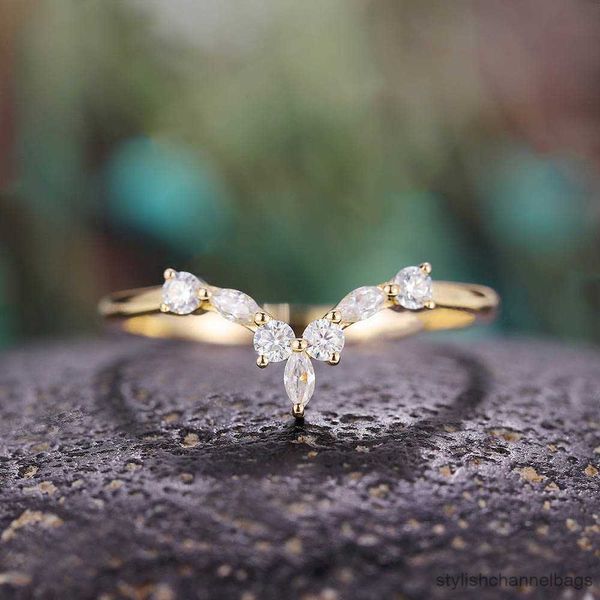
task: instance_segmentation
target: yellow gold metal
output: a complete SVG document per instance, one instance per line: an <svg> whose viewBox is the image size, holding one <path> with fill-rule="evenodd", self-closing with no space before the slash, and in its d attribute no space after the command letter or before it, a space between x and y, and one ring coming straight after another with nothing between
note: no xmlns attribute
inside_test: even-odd
<svg viewBox="0 0 600 600"><path fill-rule="evenodd" d="M400 287L396 284L390 283L386 283L388 284L384 284L382 289L388 298L389 299L395 299L396 295L397 297L400 292Z"/></svg>
<svg viewBox="0 0 600 600"><path fill-rule="evenodd" d="M130 333L151 337L187 339L206 343L231 345L248 344L252 342L252 331L256 330L257 326L243 327L223 318L213 310L210 302L203 303L197 311L184 317L171 314L163 314L161 286L116 292L100 301L99 311L106 319ZM435 308L429 310L413 311L403 309L391 302L387 304L388 309L380 311L369 319L355 323L344 329L347 344L375 339L404 337L423 331L453 329L467 327L478 321L488 321L493 319L499 303L498 295L491 289L481 285L434 281L432 286ZM311 321L320 318L330 310L330 306L300 306L288 304L267 304L264 308L273 318L287 322L297 331L302 331ZM211 292L216 289L211 286Z"/></svg>
<svg viewBox="0 0 600 600"><path fill-rule="evenodd" d="M271 318L269 314L263 311L257 311L254 317L254 322L257 326L261 326L265 324L271 320Z"/></svg>
<svg viewBox="0 0 600 600"><path fill-rule="evenodd" d="M330 311L324 317L333 323L338 324L342 321L342 316L341 311L335 309Z"/></svg>
<svg viewBox="0 0 600 600"><path fill-rule="evenodd" d="M340 360L341 357L340 352L333 352L330 357L328 361L329 364L335 366L335 365L339 364Z"/></svg>
<svg viewBox="0 0 600 600"><path fill-rule="evenodd" d="M421 264L420 263L419 268L424 274L429 275L431 274L432 270L432 266L429 262L425 262Z"/></svg>
<svg viewBox="0 0 600 600"><path fill-rule="evenodd" d="M305 339L301 338L296 338L296 339L292 341L292 350L295 352L302 352L307 349L308 345L308 343Z"/></svg>
<svg viewBox="0 0 600 600"><path fill-rule="evenodd" d="M162 286L129 290L112 294L100 301L99 312L107 319L118 324L128 333L161 338L180 338L215 344L249 344L252 340L252 334L272 319L285 322L298 332L317 319L325 318L345 329L340 345L374 339L397 338L414 334L419 332L467 327L479 320L488 321L494 318L500 299L494 290L481 285L433 281L431 299L423 304L424 310L411 310L399 305L397 298L401 288L391 280L378 285L387 297L379 306L381 310L359 321L342 321L341 311L335 308L316 306L298 306L287 304L265 304L253 314L236 316L231 321L220 314L210 298L221 289L208 284L198 290L199 307L185 316L172 314L164 300ZM306 351L310 345L305 338L296 338L291 341L291 351L298 353ZM314 375L311 368L311 379L305 374L293 375L306 385L310 385L309 395L314 388ZM293 403L292 413L295 418L304 419L305 404ZM330 354L327 362L331 365L339 364L341 356L339 350ZM268 367L269 359L261 353L256 360L257 367L262 368ZM432 269L430 263L422 263L418 268L428 276ZM164 278L169 280L178 274L174 269L165 269ZM293 401L306 397L287 390Z"/></svg>

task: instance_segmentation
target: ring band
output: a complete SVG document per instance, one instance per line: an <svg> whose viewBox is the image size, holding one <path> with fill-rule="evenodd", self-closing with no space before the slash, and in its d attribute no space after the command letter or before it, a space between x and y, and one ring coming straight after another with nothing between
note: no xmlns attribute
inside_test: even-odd
<svg viewBox="0 0 600 600"><path fill-rule="evenodd" d="M383 338L398 338L424 331L464 328L480 320L491 321L495 316L500 299L494 290L483 285L432 281L429 262L418 266L404 268L392 279L376 286L363 286L349 293L335 306L301 306L289 304L264 304L262 308L249 296L240 291L213 286L189 273L166 269L164 286L141 288L114 293L100 300L99 314L131 334L163 338L177 338L216 344L246 344L254 342L258 367L265 367L272 362L287 361L284 380L286 390L292 402L294 417L301 418L314 390L315 380L311 359L338 364L344 344ZM303 333L299 338L294 331Z"/></svg>

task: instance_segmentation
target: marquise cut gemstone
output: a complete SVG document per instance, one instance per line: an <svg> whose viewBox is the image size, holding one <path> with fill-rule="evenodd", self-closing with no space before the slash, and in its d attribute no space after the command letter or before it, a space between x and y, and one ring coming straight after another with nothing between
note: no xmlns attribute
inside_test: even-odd
<svg viewBox="0 0 600 600"><path fill-rule="evenodd" d="M248 295L240 291L232 289L219 289L212 294L211 301L220 315L231 321L244 325L249 325L253 323L255 313L260 310L258 304Z"/></svg>
<svg viewBox="0 0 600 600"><path fill-rule="evenodd" d="M162 301L169 311L173 313L182 315L192 313L200 306L199 291L202 287L207 287L207 283L192 274L187 272L176 272L174 276L167 279L164 283L162 289Z"/></svg>
<svg viewBox="0 0 600 600"><path fill-rule="evenodd" d="M306 405L313 395L315 386L315 375L313 367L309 357L303 352L294 352L288 359L285 369L284 376L284 383L287 394L293 404L297 404Z"/></svg>
<svg viewBox="0 0 600 600"><path fill-rule="evenodd" d="M400 290L397 299L400 305L408 309L414 310L423 308L427 302L432 299L432 281L430 276L425 273L417 266L411 266L403 269L396 275L393 281L399 286Z"/></svg>
<svg viewBox="0 0 600 600"><path fill-rule="evenodd" d="M385 301L385 294L381 288L374 286L363 286L349 293L336 307L341 313L342 321L347 322L355 322L369 318L378 312L382 307Z"/></svg>
<svg viewBox="0 0 600 600"><path fill-rule="evenodd" d="M276 320L272 320L261 326L255 332L253 341L255 350L258 354L266 357L271 362L279 362L288 358L292 352L292 341L296 338L291 326L282 321Z"/></svg>
<svg viewBox="0 0 600 600"><path fill-rule="evenodd" d="M311 357L317 360L324 361L329 360L334 352L341 352L344 345L344 334L341 326L326 319L319 319L310 323L305 330L302 337L308 342L308 347L306 351Z"/></svg>

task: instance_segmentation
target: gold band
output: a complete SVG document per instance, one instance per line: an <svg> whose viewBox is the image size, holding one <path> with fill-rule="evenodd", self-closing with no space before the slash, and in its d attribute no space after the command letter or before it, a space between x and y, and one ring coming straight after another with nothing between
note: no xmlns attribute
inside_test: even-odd
<svg viewBox="0 0 600 600"><path fill-rule="evenodd" d="M339 365L344 342L361 341L377 338L402 337L424 330L454 329L469 326L477 320L493 318L500 299L492 289L478 285L431 281L431 264L426 262L416 266L405 267L392 279L376 286L363 286L352 291L331 309L321 306L298 306L286 304L266 304L260 307L253 298L238 290L214 286L190 273L169 268L164 271L164 286L131 290L117 293L102 300L99 309L103 316L119 325L127 332L151 337L178 338L217 344L245 344L251 341L257 354L256 365L262 369L273 363L286 361L283 385L292 404L292 415L301 420L315 389L315 373L312 360L326 362L332 366Z"/></svg>
<svg viewBox="0 0 600 600"><path fill-rule="evenodd" d="M101 300L99 307L101 315L113 322L129 333L151 337L184 339L207 343L232 345L247 344L252 341L252 331L223 318L213 311L199 309L193 314L183 316L161 313L161 286L129 290L112 294ZM471 325L476 321L493 319L499 303L498 295L490 288L481 285L433 281L433 296L434 308L415 311L409 311L398 307L382 310L367 320L355 323L345 331L348 343L376 338L399 338L422 331L428 331L463 328ZM264 304L264 309L274 318L288 323L300 334L306 325L326 313L330 306L302 306L286 304Z"/></svg>

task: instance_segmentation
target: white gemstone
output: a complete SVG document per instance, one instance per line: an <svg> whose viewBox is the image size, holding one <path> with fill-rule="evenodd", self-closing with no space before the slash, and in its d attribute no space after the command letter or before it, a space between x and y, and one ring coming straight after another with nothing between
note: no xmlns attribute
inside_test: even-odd
<svg viewBox="0 0 600 600"><path fill-rule="evenodd" d="M397 299L400 305L408 309L418 309L423 308L425 304L432 299L432 281L430 276L425 273L417 266L411 266L403 269L396 275L393 281L399 286L400 290Z"/></svg>
<svg viewBox="0 0 600 600"><path fill-rule="evenodd" d="M229 320L240 324L249 325L254 322L255 313L260 310L258 304L248 295L240 291L232 289L219 289L213 293L211 300L212 304L222 316Z"/></svg>
<svg viewBox="0 0 600 600"><path fill-rule="evenodd" d="M381 289L375 286L363 286L351 292L338 304L337 308L341 313L342 321L349 322L354 322L366 319L372 316L381 309L385 301L385 294Z"/></svg>
<svg viewBox="0 0 600 600"><path fill-rule="evenodd" d="M290 325L282 321L275 320L271 320L257 329L254 335L254 347L257 353L266 357L271 362L279 362L288 358L292 352L291 342L295 339L295 335Z"/></svg>
<svg viewBox="0 0 600 600"><path fill-rule="evenodd" d="M287 394L293 404L297 404L306 405L309 401L313 394L315 386L315 375L313 366L308 356L303 352L294 352L288 359L285 369L284 376L284 383Z"/></svg>
<svg viewBox="0 0 600 600"><path fill-rule="evenodd" d="M329 360L334 352L341 352L344 345L344 334L340 325L333 323L327 319L320 319L312 322L308 325L303 334L303 337L308 343L307 353L312 357L318 360L325 361Z"/></svg>
<svg viewBox="0 0 600 600"><path fill-rule="evenodd" d="M200 301L198 293L202 287L207 287L207 284L192 274L187 272L177 272L174 276L166 280L162 288L162 300L170 312L178 314L189 314L196 310L200 305Z"/></svg>

